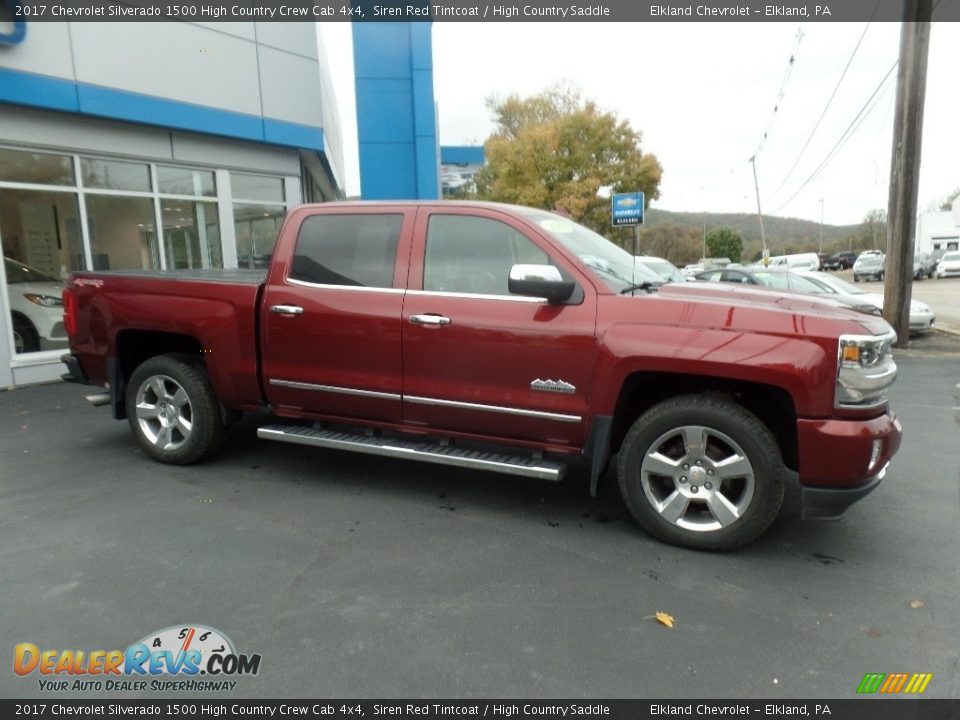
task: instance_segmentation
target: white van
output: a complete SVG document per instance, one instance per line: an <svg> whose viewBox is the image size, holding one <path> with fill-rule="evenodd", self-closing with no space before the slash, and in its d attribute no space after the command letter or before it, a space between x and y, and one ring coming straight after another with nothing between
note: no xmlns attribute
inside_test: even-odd
<svg viewBox="0 0 960 720"><path fill-rule="evenodd" d="M767 266L777 266L793 270L818 270L820 262L818 254L814 252L776 256L770 257Z"/></svg>

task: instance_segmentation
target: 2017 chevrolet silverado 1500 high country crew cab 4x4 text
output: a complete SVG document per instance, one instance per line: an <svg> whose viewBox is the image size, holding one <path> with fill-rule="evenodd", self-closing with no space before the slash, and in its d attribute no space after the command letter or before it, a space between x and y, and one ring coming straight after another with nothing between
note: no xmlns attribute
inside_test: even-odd
<svg viewBox="0 0 960 720"><path fill-rule="evenodd" d="M297 207L287 215L267 271L75 272L64 292L65 321L70 339L69 378L109 388L95 397L128 422L145 452L162 462L184 464L199 461L218 449L229 421L245 411L269 410L276 420L258 429L260 438L558 480L574 456L587 456L592 493L607 466L614 471L627 506L642 528L665 541L702 549L731 549L753 541L771 524L781 505L787 468L798 472L805 518L834 518L878 485L900 443L901 429L888 407L887 390L897 374L890 349L895 335L885 321L809 297L731 286L638 282L632 255L579 224L547 211L488 203L414 202L338 203Z"/></svg>

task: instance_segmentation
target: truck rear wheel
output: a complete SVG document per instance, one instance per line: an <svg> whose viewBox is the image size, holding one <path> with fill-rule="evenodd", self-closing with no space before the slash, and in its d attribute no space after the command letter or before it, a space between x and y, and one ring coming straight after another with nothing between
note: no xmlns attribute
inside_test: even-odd
<svg viewBox="0 0 960 720"><path fill-rule="evenodd" d="M185 465L197 462L218 450L226 435L220 407L203 366L191 357L183 355L161 355L150 358L137 367L128 383L125 400L127 417L133 433L147 454L164 463Z"/></svg>
<svg viewBox="0 0 960 720"><path fill-rule="evenodd" d="M769 430L755 415L736 403L719 396L690 396L669 399L651 408L638 418L626 435L619 455L618 474L621 493L634 518L650 534L669 543L705 550L730 550L749 544L766 530L779 512L784 492L784 467L777 442Z"/></svg>

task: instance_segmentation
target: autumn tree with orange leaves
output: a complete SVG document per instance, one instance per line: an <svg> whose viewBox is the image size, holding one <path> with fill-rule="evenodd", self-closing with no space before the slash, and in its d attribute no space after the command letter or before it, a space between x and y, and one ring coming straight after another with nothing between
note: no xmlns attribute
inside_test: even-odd
<svg viewBox="0 0 960 720"><path fill-rule="evenodd" d="M476 196L483 199L549 209L562 208L575 220L608 237L619 237L610 224L610 197L597 195L602 187L613 193L643 191L647 204L657 198L662 169L656 157L641 150L641 133L610 112L603 111L592 101L582 99L578 91L561 87L554 87L525 100L514 94L504 99L489 98L486 105L491 112L497 129L485 142L486 166L475 175Z"/></svg>

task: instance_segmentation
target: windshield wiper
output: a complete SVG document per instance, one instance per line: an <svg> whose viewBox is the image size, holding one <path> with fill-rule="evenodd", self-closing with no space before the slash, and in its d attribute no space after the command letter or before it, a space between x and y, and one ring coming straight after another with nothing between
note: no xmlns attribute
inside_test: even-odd
<svg viewBox="0 0 960 720"><path fill-rule="evenodd" d="M658 282L644 281L645 282L630 285L620 291L620 294L624 294L634 292L637 290L643 290L649 293L652 293L665 283Z"/></svg>

